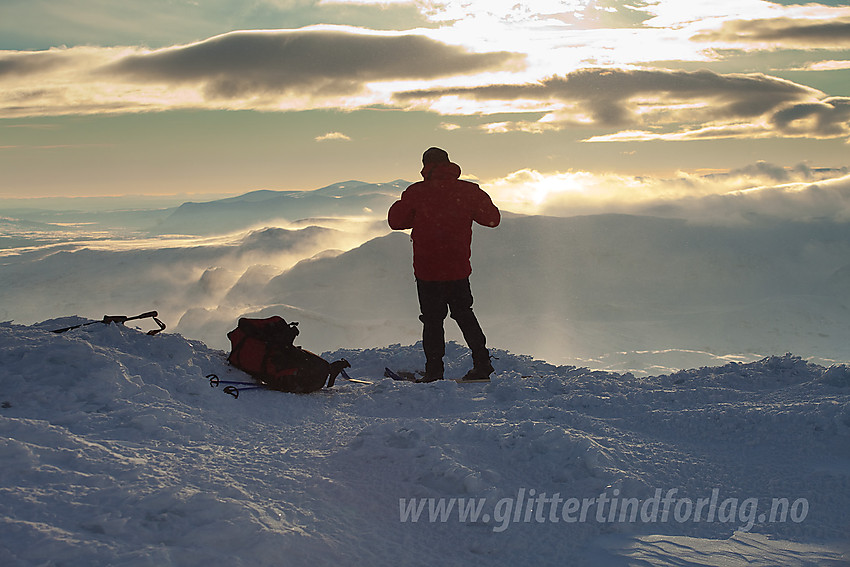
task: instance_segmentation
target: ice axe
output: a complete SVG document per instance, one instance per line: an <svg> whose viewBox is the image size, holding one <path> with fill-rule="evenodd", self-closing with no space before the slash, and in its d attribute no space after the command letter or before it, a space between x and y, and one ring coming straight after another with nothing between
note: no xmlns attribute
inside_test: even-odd
<svg viewBox="0 0 850 567"><path fill-rule="evenodd" d="M147 335L155 335L166 329L166 325L158 319L158 311L151 311L134 316L126 316L122 315L114 316L104 315L103 319L99 321L93 321L86 323L75 325L51 331L55 333L60 333L86 326L98 323L108 324L112 323L123 324L128 321L150 318L161 328L148 331Z"/></svg>

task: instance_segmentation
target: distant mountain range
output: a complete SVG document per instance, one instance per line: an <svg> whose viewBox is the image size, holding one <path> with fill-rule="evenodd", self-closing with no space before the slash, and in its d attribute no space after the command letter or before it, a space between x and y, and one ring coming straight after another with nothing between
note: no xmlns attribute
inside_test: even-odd
<svg viewBox="0 0 850 567"><path fill-rule="evenodd" d="M153 228L153 232L159 234L179 234L206 235L265 226L276 221L292 221L312 217L338 217L371 215L377 212L383 213L410 183L402 180L373 184L353 180L334 184L313 191L281 191L259 190L235 197L205 202L188 202L181 205Z"/></svg>

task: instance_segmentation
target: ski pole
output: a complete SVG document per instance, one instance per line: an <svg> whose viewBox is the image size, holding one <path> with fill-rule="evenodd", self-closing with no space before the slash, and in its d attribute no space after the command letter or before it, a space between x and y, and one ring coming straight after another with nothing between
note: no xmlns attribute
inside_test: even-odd
<svg viewBox="0 0 850 567"><path fill-rule="evenodd" d="M216 387L220 384L240 385L253 386L257 386L257 382L237 381L220 380L216 374L210 374L205 377L209 379L211 387Z"/></svg>
<svg viewBox="0 0 850 567"><path fill-rule="evenodd" d="M240 392L251 390L270 389L264 386L253 386L238 388L235 386L226 386L222 391L232 396L236 399L238 399Z"/></svg>
<svg viewBox="0 0 850 567"><path fill-rule="evenodd" d="M151 317L160 329L148 331L147 335L154 335L164 330L166 326L162 321L158 319L158 311L150 311L139 315L129 317L122 315L114 316L104 315L103 319L99 321L92 321L59 329L53 330L54 333L63 333L67 331L77 329L82 327L99 323L107 324L114 323L122 324L128 321L143 319Z"/></svg>

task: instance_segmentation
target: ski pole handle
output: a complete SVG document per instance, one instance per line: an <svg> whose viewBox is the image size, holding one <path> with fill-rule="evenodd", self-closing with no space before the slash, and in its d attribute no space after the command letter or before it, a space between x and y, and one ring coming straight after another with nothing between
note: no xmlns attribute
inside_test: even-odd
<svg viewBox="0 0 850 567"><path fill-rule="evenodd" d="M158 312L154 310L154 311L147 312L139 315L125 318L125 321L139 319L150 318L154 318L158 317Z"/></svg>

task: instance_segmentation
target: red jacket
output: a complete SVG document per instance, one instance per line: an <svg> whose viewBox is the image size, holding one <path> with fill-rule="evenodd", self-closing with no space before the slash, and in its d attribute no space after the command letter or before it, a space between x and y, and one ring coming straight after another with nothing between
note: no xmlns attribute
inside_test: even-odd
<svg viewBox="0 0 850 567"><path fill-rule="evenodd" d="M459 180L461 169L455 163L429 163L421 170L424 180L416 183L407 188L389 210L388 221L393 230L412 229L414 273L419 280L442 281L460 280L469 277L472 271L470 262L473 221L483 226L496 227L500 222L500 212L487 194L475 183Z"/></svg>

